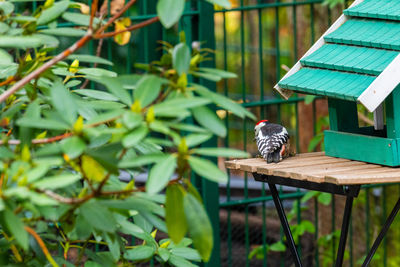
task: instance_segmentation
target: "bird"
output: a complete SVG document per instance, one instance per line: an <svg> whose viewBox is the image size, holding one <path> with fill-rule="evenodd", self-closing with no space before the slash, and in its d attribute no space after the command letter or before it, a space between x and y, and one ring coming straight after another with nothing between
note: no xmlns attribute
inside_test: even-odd
<svg viewBox="0 0 400 267"><path fill-rule="evenodd" d="M279 163L283 159L289 156L289 135L285 127L279 124L271 123L267 120L260 120L255 127L255 140L257 144L258 149L261 154L261 156L265 159L267 163Z"/></svg>

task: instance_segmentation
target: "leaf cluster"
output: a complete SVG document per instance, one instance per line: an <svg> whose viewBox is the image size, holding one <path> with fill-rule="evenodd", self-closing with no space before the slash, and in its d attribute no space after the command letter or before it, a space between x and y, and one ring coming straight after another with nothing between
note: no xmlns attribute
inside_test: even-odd
<svg viewBox="0 0 400 267"><path fill-rule="evenodd" d="M194 266L191 261L208 261L212 250L212 228L199 193L191 183L193 173L215 182L225 183L228 177L214 162L203 157L247 157L247 153L238 150L199 146L215 136L225 137L226 128L214 109L215 105L242 118L255 117L240 105L212 91L198 83L199 78L215 81L227 78L235 78L234 74L220 70L200 67L210 51L205 49L191 50L183 38L177 45L163 44L164 54L160 61L140 66L146 70L141 74L120 75L108 69L113 64L99 56L72 54L48 68L0 105L0 255L1 265L20 263L27 266L44 266L48 262L54 266L74 265L101 266L130 265L155 259L165 266ZM48 0L32 14L22 15L14 12L14 2L0 2L0 92L6 92L15 82L36 70L53 59L61 37L81 37L92 26L96 28L106 23L102 17L91 17L87 14L76 12L84 7L83 3ZM76 27L58 27L60 20L72 22ZM163 7L165 1L159 0L159 14L172 7ZM78 256L72 259L69 253L76 249ZM144 185L137 181L141 176L146 178ZM227 1L214 1L225 6ZM170 236L166 239L159 239L166 234Z"/></svg>

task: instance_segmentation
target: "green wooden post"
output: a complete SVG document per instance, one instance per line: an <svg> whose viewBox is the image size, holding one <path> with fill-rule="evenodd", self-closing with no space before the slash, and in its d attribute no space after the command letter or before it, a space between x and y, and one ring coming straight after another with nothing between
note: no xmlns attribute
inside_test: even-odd
<svg viewBox="0 0 400 267"><path fill-rule="evenodd" d="M356 133L359 129L358 125L357 104L354 102L344 100L328 98L329 115L330 125L330 129L334 131L340 131Z"/></svg>
<svg viewBox="0 0 400 267"><path fill-rule="evenodd" d="M386 109L386 114L387 134L387 138L400 138L400 86L398 86L389 96L385 101Z"/></svg>
<svg viewBox="0 0 400 267"><path fill-rule="evenodd" d="M219 217L219 191L218 184L202 178L201 185L201 189L205 207L213 227L213 231L214 245L212 254L209 262L204 264L204 266L209 267L221 266L220 257L220 240ZM202 42L202 46L215 50L214 19L214 9L213 5L204 1L198 1L199 16L193 18L193 31L198 30L198 33L192 32L193 39L194 38L198 37L198 40ZM213 82L206 81L201 78L200 83L211 90L216 91L216 84ZM213 57L213 60L207 61L202 63L202 67L215 67L215 58L211 53L208 57ZM217 138L214 138L202 145L211 147L217 147L218 145ZM213 159L215 163L217 163L217 159Z"/></svg>

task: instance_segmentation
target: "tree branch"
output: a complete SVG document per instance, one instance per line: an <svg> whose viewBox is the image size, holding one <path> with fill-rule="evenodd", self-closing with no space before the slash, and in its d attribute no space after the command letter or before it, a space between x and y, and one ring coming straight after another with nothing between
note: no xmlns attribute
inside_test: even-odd
<svg viewBox="0 0 400 267"><path fill-rule="evenodd" d="M79 40L67 49L42 65L42 66L33 71L17 82L9 89L0 95L0 103L4 102L6 99L19 90L28 83L32 80L36 78L42 73L77 50L83 46L86 42L92 39L92 32L89 30L86 35Z"/></svg>
<svg viewBox="0 0 400 267"><path fill-rule="evenodd" d="M89 30L92 30L93 28L93 22L96 12L98 8L98 0L93 0L91 7L91 12L89 26Z"/></svg>
<svg viewBox="0 0 400 267"><path fill-rule="evenodd" d="M65 139L72 136L74 134L70 132L57 136L48 138L38 139L34 139L30 142L33 144L43 144L50 143ZM17 145L21 144L21 141L19 140L14 139L12 140L4 141L0 140L0 145L6 144L11 145Z"/></svg>
<svg viewBox="0 0 400 267"><path fill-rule="evenodd" d="M47 259L53 267L59 267L59 266L54 260L48 250L42 239L40 237L33 229L28 226L24 226L24 228L27 232L33 236L39 245Z"/></svg>
<svg viewBox="0 0 400 267"><path fill-rule="evenodd" d="M127 4L112 17L102 26L97 30L95 35L99 35L103 32L116 20L130 8L136 1L137 0L130 0Z"/></svg>
<svg viewBox="0 0 400 267"><path fill-rule="evenodd" d="M129 190L112 191L100 192L99 194L93 193L81 198L70 198L64 197L50 190L36 190L37 192L46 194L49 197L61 203L73 205L76 204L81 204L95 197L117 195L121 195L133 193L138 192L144 192L145 189L141 187L142 188L138 188Z"/></svg>
<svg viewBox="0 0 400 267"><path fill-rule="evenodd" d="M133 25L122 30L111 32L100 34L98 36L97 32L94 36L95 39L99 39L103 38L112 37L119 34L126 32L131 31L145 27L149 25L158 21L159 21L159 17L156 17L149 19L140 23Z"/></svg>

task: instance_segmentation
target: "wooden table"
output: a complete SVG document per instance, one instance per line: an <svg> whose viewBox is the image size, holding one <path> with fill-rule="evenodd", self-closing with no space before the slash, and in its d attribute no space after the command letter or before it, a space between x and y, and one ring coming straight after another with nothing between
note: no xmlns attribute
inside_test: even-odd
<svg viewBox="0 0 400 267"><path fill-rule="evenodd" d="M285 212L282 205L276 185L282 185L313 190L346 196L346 201L336 262L336 266L342 266L351 215L353 199L358 196L361 185L366 184L396 183L400 182L400 168L387 167L379 165L326 156L323 152L300 154L286 159L279 163L274 163L268 164L261 158L256 158L226 161L225 164L228 169L251 172L257 181L268 183L270 190L288 242L289 248L291 252L296 266L302 266L289 226ZM383 226L378 236L374 242L362 266L368 266L372 258L392 223L400 208L400 197Z"/></svg>

